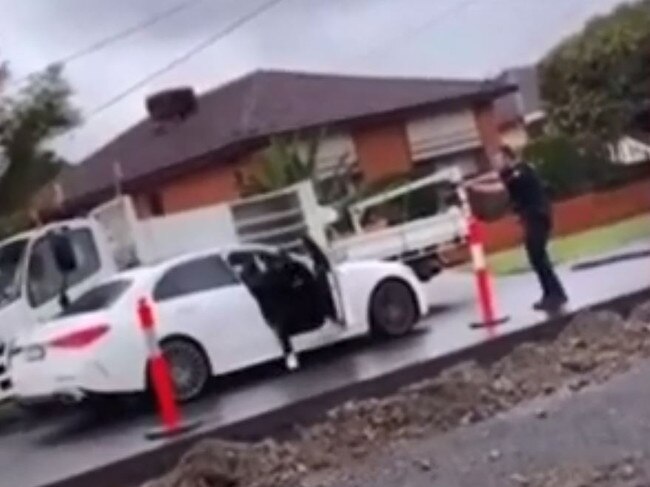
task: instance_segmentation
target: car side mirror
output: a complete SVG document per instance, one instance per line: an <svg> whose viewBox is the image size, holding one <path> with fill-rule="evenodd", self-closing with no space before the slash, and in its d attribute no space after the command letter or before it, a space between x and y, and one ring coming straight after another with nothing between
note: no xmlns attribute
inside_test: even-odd
<svg viewBox="0 0 650 487"><path fill-rule="evenodd" d="M72 242L66 231L60 233L54 233L50 236L51 240L51 244L55 262L58 270L64 274L68 274L74 271L78 268L78 263Z"/></svg>

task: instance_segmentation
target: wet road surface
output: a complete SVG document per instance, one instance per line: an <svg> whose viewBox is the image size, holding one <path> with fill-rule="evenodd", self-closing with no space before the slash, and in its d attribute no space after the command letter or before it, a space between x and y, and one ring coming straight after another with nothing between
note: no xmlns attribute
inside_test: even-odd
<svg viewBox="0 0 650 487"><path fill-rule="evenodd" d="M401 340L379 343L363 340L306 356L300 371L289 375L276 365L262 368L215 383L215 391L204 399L185 408L186 416L203 421L203 431L259 415L285 405L370 378L382 376L389 372L480 343L489 337L484 329L475 330L467 326L477 318L473 295L473 280L471 274L445 273L429 284L429 291L435 312L425 319L417 332ZM145 440L144 434L155 422L155 416L150 413L131 413L126 415L99 419L79 414L72 414L0 436L0 484L15 487L38 487L156 448L160 443ZM577 272L563 269L561 274L571 295L573 308L581 309L601 301L647 288L650 283L647 272L650 258ZM531 275L522 275L500 280L497 285L499 307L512 317L508 323L499 327L497 333L505 334L531 326L543 320L544 316L531 310L529 305L537 298L538 286Z"/></svg>

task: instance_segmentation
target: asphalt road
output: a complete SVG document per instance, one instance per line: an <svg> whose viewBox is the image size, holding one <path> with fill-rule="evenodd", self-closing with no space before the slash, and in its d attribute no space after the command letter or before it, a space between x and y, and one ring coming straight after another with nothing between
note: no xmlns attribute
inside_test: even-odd
<svg viewBox="0 0 650 487"><path fill-rule="evenodd" d="M421 441L405 443L389 452L359 466L355 470L336 474L326 480L318 478L318 485L337 487L405 486L412 487L498 487L540 485L547 487L604 486L612 487L629 486L650 487L650 389L647 378L650 373L650 362L646 362L604 384L575 393L564 391L553 396L525 404L493 419ZM611 465L616 465L613 477L596 482L592 476L610 471ZM553 481L535 482L538 477L547 479L551 472L559 477ZM544 411L545 416L541 419L539 411Z"/></svg>
<svg viewBox="0 0 650 487"><path fill-rule="evenodd" d="M488 339L487 331L471 329L469 323L476 320L472 275L448 273L437 277L429 286L432 304L437 311L424 320L418 331L411 336L397 341L379 344L364 340L307 356L300 371L292 374L285 373L277 366L264 367L230 379L215 382L214 392L185 410L186 416L203 421L202 428L197 433L256 416L294 402L361 381L370 379L421 361L466 348ZM155 415L133 412L126 415L99 419L80 414L72 414L39 424L29 424L20 430L0 436L0 485L16 487L39 487L158 447L159 443L146 440L143 434L155 424ZM564 269L562 274L571 295L573 308L581 309L605 300L647 288L650 282L647 272L650 258L577 272ZM510 322L498 328L498 333L505 334L531 326L543 320L544 316L530 310L530 303L537 298L538 288L532 276L522 275L498 281L496 286L501 310L511 316Z"/></svg>

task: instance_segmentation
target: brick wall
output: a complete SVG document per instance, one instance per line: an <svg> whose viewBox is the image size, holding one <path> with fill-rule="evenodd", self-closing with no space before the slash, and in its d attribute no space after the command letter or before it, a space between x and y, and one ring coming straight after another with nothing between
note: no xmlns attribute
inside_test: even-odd
<svg viewBox="0 0 650 487"><path fill-rule="evenodd" d="M553 208L554 216L554 236L562 236L610 224L645 213L650 214L650 178L615 190L588 194L568 200L556 203ZM511 215L486 224L486 248L489 252L493 252L514 247L521 243L521 229L515 217Z"/></svg>
<svg viewBox="0 0 650 487"><path fill-rule="evenodd" d="M218 161L212 166L185 176L179 177L156 188L151 188L151 192L134 195L136 210L140 217L146 217L152 215L150 198L156 192L159 196L164 214L168 214L226 202L241 197L234 172L238 171L247 176L259 172L261 165L261 152L250 152L242 156L236 161L231 161L224 163Z"/></svg>
<svg viewBox="0 0 650 487"><path fill-rule="evenodd" d="M175 180L160 188L162 204L165 214L177 212L215 204L237 198L238 192L234 175L234 169L232 165L206 169Z"/></svg>
<svg viewBox="0 0 650 487"><path fill-rule="evenodd" d="M411 155L404 125L401 121L388 124L362 128L356 130L352 133L356 149L359 165L366 181L376 181L392 175L405 173L410 171L412 167Z"/></svg>

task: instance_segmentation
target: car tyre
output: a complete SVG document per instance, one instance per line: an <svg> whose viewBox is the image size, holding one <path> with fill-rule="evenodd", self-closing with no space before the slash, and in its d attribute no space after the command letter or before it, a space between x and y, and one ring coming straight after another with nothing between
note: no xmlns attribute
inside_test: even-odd
<svg viewBox="0 0 650 487"><path fill-rule="evenodd" d="M411 331L418 319L419 314L414 294L410 286L404 281L397 279L388 279L378 284L371 296L369 307L369 315L372 333L383 337L392 338L402 336Z"/></svg>
<svg viewBox="0 0 650 487"><path fill-rule="evenodd" d="M187 402L195 399L201 395L205 390L207 386L211 375L209 362L205 353L201 346L190 340L182 338L174 338L164 341L161 346L162 351L168 365L175 393L177 402Z"/></svg>

